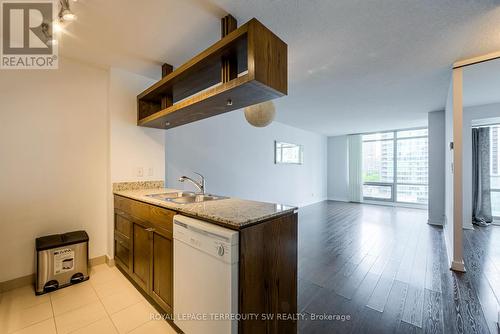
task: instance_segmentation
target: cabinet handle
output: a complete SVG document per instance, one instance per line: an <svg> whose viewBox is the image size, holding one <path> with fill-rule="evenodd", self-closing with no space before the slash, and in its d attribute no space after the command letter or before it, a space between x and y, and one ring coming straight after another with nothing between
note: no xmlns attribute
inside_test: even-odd
<svg viewBox="0 0 500 334"><path fill-rule="evenodd" d="M147 228L146 231L150 232L154 232L156 230L153 228Z"/></svg>

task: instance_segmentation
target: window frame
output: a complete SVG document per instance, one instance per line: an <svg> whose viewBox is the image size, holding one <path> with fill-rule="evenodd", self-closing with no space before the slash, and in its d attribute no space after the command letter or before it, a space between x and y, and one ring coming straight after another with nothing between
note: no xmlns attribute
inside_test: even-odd
<svg viewBox="0 0 500 334"><path fill-rule="evenodd" d="M394 184L389 183L385 182L363 182L363 186L374 186L387 187L391 188L391 197L390 199L371 197L367 196L363 196L363 200L373 201L388 202L394 202L395 197L394 192Z"/></svg>
<svg viewBox="0 0 500 334"><path fill-rule="evenodd" d="M490 187L490 198L492 193L500 193L500 188L494 188ZM489 124L491 125L487 125L490 129L490 134L492 128L495 127L500 131L500 124ZM500 216L493 216L493 220L498 224L500 223ZM490 144L490 156L492 152L491 153L492 148ZM491 173L490 175L490 183L491 181Z"/></svg>
<svg viewBox="0 0 500 334"><path fill-rule="evenodd" d="M495 188L491 188L490 191L490 193L500 193L500 189ZM498 221L496 222L500 223L500 216L493 216L494 221Z"/></svg>
<svg viewBox="0 0 500 334"><path fill-rule="evenodd" d="M304 163L304 148L302 144L297 144L283 141L275 140L274 143L274 164L277 165L303 165ZM299 149L299 161L297 162L288 162L278 161L278 144L284 144L293 145ZM281 159L282 161L283 151L281 148Z"/></svg>
<svg viewBox="0 0 500 334"><path fill-rule="evenodd" d="M372 181L366 182L363 179L363 186L382 186L391 187L391 199L376 198L363 195L363 201L369 201L385 203L390 203L408 205L425 208L428 207L428 200L426 204L402 201L397 201L397 194L398 186L424 186L428 188L429 186L428 179L426 184L420 183L398 183L397 179L398 175L397 170L398 172L397 164L398 140L405 140L426 138L428 141L428 132L426 136L415 136L398 138L396 133L403 131L428 129L428 127L415 127L413 128L395 129L395 130L371 132L361 134L362 136L380 133L393 133L392 138L384 139L376 139L362 140L362 143L368 142L372 142L393 141L393 178L392 183L388 182L377 182Z"/></svg>

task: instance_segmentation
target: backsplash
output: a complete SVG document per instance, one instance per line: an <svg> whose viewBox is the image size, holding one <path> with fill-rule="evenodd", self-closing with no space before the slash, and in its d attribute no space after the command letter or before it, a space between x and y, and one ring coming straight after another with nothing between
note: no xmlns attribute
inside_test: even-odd
<svg viewBox="0 0 500 334"><path fill-rule="evenodd" d="M113 192L116 191L132 190L147 189L160 188L164 188L164 182L163 180L161 181L145 181L129 182L125 182L113 183Z"/></svg>

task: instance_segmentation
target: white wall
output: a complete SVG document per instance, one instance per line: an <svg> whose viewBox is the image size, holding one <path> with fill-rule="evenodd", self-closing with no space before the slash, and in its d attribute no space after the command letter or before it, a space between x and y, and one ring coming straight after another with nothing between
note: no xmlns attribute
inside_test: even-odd
<svg viewBox="0 0 500 334"><path fill-rule="evenodd" d="M110 123L109 128L110 162L110 183L158 180L164 180L165 172L165 134L164 130L141 127L137 127L137 105L136 96L145 89L153 84L156 80L115 68L111 68L109 72L109 81L108 88L109 100L108 107ZM107 255L112 259L114 255L113 238L114 223L112 190L111 185L108 194Z"/></svg>
<svg viewBox="0 0 500 334"><path fill-rule="evenodd" d="M428 117L429 167L429 190L428 213L429 217L428 222L435 225L443 225L445 216L445 157L446 153L445 132L445 111L436 111L428 113Z"/></svg>
<svg viewBox="0 0 500 334"><path fill-rule="evenodd" d="M499 117L500 115L500 103L468 107L464 108L463 123L463 226L466 228L472 228L472 122L481 119Z"/></svg>
<svg viewBox="0 0 500 334"><path fill-rule="evenodd" d="M39 236L85 228L90 236L90 257L106 254L106 228L107 219L108 163L107 71L88 66L68 59L60 59L60 70L1 71L0 80L0 220L0 282L34 273L34 239Z"/></svg>
<svg viewBox="0 0 500 334"><path fill-rule="evenodd" d="M328 137L328 163L327 167L328 191L328 200L349 201L349 180L348 157L348 135Z"/></svg>
<svg viewBox="0 0 500 334"><path fill-rule="evenodd" d="M165 141L165 130L137 127L137 107L136 96L156 81L152 79L111 67L109 81L109 102L110 124L110 164L111 182L117 182L159 180L163 180L165 175L165 161L164 157ZM139 168L143 170L143 177L138 174Z"/></svg>
<svg viewBox="0 0 500 334"><path fill-rule="evenodd" d="M255 128L247 123L241 110L221 115L166 131L166 180L169 187L194 189L189 185L180 183L176 180L183 175L193 176L192 171L200 172L207 178L207 192L248 199L302 206L326 199L327 195L326 169L327 149L327 137L275 122L264 128ZM274 140L289 142L304 145L304 165L274 165Z"/></svg>

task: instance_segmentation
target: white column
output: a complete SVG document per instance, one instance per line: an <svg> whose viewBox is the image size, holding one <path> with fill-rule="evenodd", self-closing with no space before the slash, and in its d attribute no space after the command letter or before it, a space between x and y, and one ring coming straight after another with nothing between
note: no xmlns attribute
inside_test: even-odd
<svg viewBox="0 0 500 334"><path fill-rule="evenodd" d="M463 219L462 172L463 132L463 68L455 68L452 75L453 87L452 94L453 92L453 238L452 243L453 247L451 268L452 270L464 272L465 268L463 258Z"/></svg>

